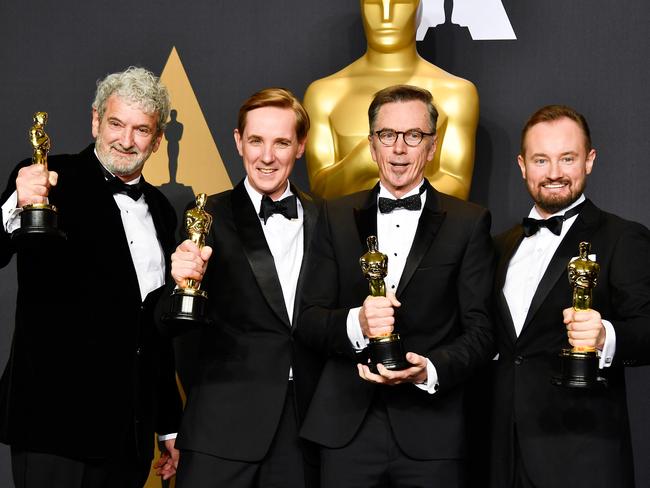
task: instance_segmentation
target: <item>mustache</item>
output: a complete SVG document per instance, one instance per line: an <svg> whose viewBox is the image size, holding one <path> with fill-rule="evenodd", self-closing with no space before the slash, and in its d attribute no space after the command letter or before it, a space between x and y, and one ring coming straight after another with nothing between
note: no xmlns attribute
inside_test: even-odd
<svg viewBox="0 0 650 488"><path fill-rule="evenodd" d="M570 185L571 183L570 179L563 177L562 178L554 179L547 178L543 180L540 184L540 186L544 186L550 184L558 184Z"/></svg>
<svg viewBox="0 0 650 488"><path fill-rule="evenodd" d="M111 148L116 149L122 152L130 154L138 155L139 153L138 149L134 147L125 148L125 147L118 143L114 143L110 145Z"/></svg>

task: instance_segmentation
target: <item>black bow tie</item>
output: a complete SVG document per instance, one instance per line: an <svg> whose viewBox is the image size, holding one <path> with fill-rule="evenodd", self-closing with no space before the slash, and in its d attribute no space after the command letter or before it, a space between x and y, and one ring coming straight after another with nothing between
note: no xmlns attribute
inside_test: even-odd
<svg viewBox="0 0 650 488"><path fill-rule="evenodd" d="M538 232L541 227L545 227L554 234L560 236L564 221L578 214L583 204L583 203L567 211L564 215L551 217L547 219L542 220L526 217L523 219L522 226L525 237L529 237Z"/></svg>
<svg viewBox="0 0 650 488"><path fill-rule="evenodd" d="M133 184L127 184L117 177L111 176L107 181L108 187L113 194L118 193L125 194L132 198L135 202L139 199L143 192L143 180L142 176L137 183Z"/></svg>
<svg viewBox="0 0 650 488"><path fill-rule="evenodd" d="M261 202L261 206L259 216L263 220L265 224L270 216L277 213L282 215L288 219L298 218L297 203L296 195L291 195L281 200L273 201L268 195L264 195Z"/></svg>
<svg viewBox="0 0 650 488"><path fill-rule="evenodd" d="M382 213L389 213L396 209L401 208L408 210L420 210L422 205L421 200L421 194L425 191L425 187L423 184L420 188L419 193L402 199L394 199L382 197L379 197L378 202L379 211Z"/></svg>

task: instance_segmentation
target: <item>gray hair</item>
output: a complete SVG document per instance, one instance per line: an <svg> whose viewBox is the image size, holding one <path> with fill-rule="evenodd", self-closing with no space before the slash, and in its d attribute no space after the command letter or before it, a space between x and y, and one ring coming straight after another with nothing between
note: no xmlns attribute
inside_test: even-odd
<svg viewBox="0 0 650 488"><path fill-rule="evenodd" d="M103 117L108 99L111 95L115 94L125 101L136 104L147 114L157 114L158 118L157 125L158 134L164 131L170 111L170 98L167 90L158 77L144 68L131 66L124 71L110 74L103 79L98 81L95 98L92 104L92 108L97 110L100 121Z"/></svg>

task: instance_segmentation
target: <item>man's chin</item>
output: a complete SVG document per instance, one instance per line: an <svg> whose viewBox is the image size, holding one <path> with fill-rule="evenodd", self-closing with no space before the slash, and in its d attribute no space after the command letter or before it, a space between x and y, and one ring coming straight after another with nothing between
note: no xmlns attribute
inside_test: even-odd
<svg viewBox="0 0 650 488"><path fill-rule="evenodd" d="M566 197L565 198L551 199L540 199L535 202L537 206L545 212L549 214L553 214L558 212L570 206L578 198Z"/></svg>
<svg viewBox="0 0 650 488"><path fill-rule="evenodd" d="M116 176L124 177L132 175L141 171L144 165L144 162L137 161L136 163L130 161L126 162L121 162L119 163L111 159L106 166L109 171Z"/></svg>

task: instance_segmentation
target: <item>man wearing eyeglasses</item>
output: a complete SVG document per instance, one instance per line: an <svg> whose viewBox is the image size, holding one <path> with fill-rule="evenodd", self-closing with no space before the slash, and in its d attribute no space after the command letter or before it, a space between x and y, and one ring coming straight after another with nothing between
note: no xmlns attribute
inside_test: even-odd
<svg viewBox="0 0 650 488"><path fill-rule="evenodd" d="M300 434L321 446L321 482L323 488L362 486L405 486L449 487L466 485L464 454L463 385L473 372L491 358L493 347L492 327L488 309L494 265L489 212L481 207L438 192L423 176L427 162L435 153L437 112L428 90L401 84L377 92L369 108L371 156L379 168L380 183L372 189L326 203L316 230L306 274L313 278L305 285L301 318L297 331L299 339L326 353L328 358ZM378 373L371 372L364 353L369 339L394 331L400 334L411 367L396 372L377 364ZM376 234L380 251L388 256L387 297L368 296L368 285L359 267L359 257L366 252L366 238Z"/></svg>

